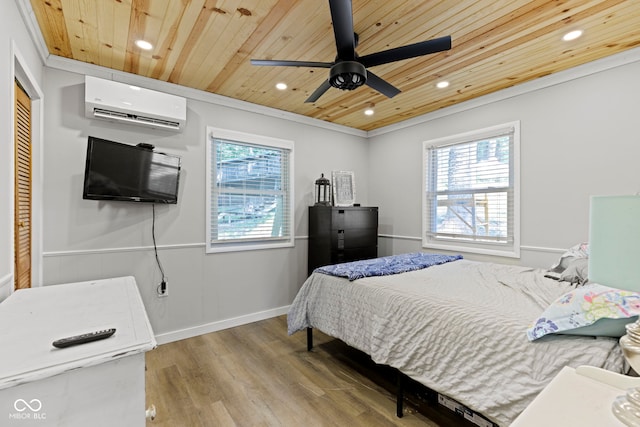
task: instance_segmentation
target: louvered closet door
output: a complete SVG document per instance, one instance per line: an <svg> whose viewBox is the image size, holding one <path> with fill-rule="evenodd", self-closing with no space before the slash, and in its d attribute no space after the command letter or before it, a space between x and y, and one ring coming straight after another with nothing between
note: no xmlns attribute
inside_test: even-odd
<svg viewBox="0 0 640 427"><path fill-rule="evenodd" d="M15 234L15 289L31 288L31 175L31 105L30 98L16 82L15 87L15 121L14 125L15 131L15 206L15 222L14 226Z"/></svg>

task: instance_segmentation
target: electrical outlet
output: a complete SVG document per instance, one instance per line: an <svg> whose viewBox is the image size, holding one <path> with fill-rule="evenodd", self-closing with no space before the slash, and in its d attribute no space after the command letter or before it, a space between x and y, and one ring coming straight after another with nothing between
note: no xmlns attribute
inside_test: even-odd
<svg viewBox="0 0 640 427"><path fill-rule="evenodd" d="M167 282L168 281L164 280L158 285L157 290L158 297L164 297L168 296L168 291Z"/></svg>

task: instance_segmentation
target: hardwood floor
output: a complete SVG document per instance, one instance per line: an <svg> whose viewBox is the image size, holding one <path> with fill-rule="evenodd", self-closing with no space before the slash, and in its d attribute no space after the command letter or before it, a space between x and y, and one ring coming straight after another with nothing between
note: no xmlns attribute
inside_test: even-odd
<svg viewBox="0 0 640 427"><path fill-rule="evenodd" d="M303 331L287 337L286 315L163 345L146 354L146 392L147 406L154 404L158 410L155 420L146 422L148 427L171 426L350 426L474 426L468 422L433 402L427 402L409 390L403 419L395 417L395 373L390 369L374 365L367 356L318 331L314 331L314 349L310 353L306 349L306 336Z"/></svg>

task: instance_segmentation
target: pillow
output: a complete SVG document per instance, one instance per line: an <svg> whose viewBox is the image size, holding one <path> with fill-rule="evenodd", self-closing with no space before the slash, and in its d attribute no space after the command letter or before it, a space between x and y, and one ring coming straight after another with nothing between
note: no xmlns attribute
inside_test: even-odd
<svg viewBox="0 0 640 427"><path fill-rule="evenodd" d="M570 261L577 258L589 258L589 243L580 243L570 248L559 258L558 262L551 266L550 271L555 271L559 272L567 268Z"/></svg>
<svg viewBox="0 0 640 427"><path fill-rule="evenodd" d="M569 282L573 284L581 285L587 282L588 278L588 258L577 258L570 261L566 269L560 273L559 278L560 281L565 281Z"/></svg>
<svg viewBox="0 0 640 427"><path fill-rule="evenodd" d="M572 247L565 252L555 264L551 266L547 273L546 277L552 278L556 280L565 281L579 285L586 283L588 279L588 265L589 247L588 243L582 243Z"/></svg>
<svg viewBox="0 0 640 427"><path fill-rule="evenodd" d="M596 336L620 337L626 333L625 325L636 321L640 312L640 293L612 288L595 283L591 283L565 294L556 300L547 308L527 331L527 336L531 342L548 334L562 334Z"/></svg>

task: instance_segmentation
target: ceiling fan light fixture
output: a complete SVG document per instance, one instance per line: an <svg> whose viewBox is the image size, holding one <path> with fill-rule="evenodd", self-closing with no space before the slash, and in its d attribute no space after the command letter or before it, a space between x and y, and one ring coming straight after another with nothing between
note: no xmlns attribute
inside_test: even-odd
<svg viewBox="0 0 640 427"><path fill-rule="evenodd" d="M353 90L365 84L367 74L365 66L358 62L354 61L343 61L337 63L331 67L330 73L329 82L333 87L343 90Z"/></svg>

